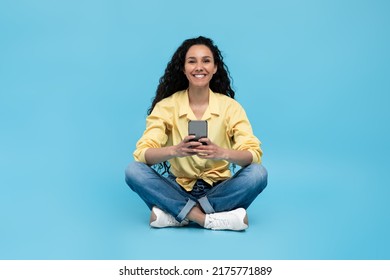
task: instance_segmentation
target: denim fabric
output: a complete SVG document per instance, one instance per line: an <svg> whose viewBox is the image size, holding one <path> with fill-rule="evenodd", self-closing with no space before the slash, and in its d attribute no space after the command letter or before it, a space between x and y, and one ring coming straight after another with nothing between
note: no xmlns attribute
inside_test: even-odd
<svg viewBox="0 0 390 280"><path fill-rule="evenodd" d="M191 192L187 192L175 181L175 177L171 174L167 177L162 176L146 164L138 162L132 162L128 166L125 172L126 177L126 182L133 191L137 193L150 209L155 206L169 213L173 216L180 222L185 219L190 210L198 203L205 213L210 213L228 211L242 207L246 209L253 201L266 187L268 174L265 168L259 164L252 164L239 170L234 176L226 180L211 186L202 180L198 180Z"/></svg>

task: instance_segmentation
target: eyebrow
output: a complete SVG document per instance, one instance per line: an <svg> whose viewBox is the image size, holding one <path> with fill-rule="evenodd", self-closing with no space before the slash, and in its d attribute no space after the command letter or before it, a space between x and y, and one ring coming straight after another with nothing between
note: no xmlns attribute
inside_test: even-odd
<svg viewBox="0 0 390 280"><path fill-rule="evenodd" d="M192 56L187 58L186 59L186 60L191 59L196 59L197 57ZM204 56L201 58L205 59L203 58L210 58L210 59L213 57L209 56Z"/></svg>

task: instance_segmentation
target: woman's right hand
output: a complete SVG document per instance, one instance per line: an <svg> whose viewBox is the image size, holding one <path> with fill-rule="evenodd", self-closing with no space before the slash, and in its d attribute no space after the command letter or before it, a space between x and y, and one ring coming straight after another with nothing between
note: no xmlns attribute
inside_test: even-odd
<svg viewBox="0 0 390 280"><path fill-rule="evenodd" d="M188 136L187 136L178 144L174 146L173 145L174 155L176 157L181 157L192 156L196 154L198 153L195 150L197 147L202 145L203 144L197 141L190 141L196 137L194 135L190 135Z"/></svg>
<svg viewBox="0 0 390 280"><path fill-rule="evenodd" d="M147 164L152 165L160 163L176 157L183 157L196 155L198 153L194 150L203 144L197 141L189 141L195 138L195 136L191 136L186 136L179 144L172 146L165 147L159 148L148 148L145 153L145 159Z"/></svg>

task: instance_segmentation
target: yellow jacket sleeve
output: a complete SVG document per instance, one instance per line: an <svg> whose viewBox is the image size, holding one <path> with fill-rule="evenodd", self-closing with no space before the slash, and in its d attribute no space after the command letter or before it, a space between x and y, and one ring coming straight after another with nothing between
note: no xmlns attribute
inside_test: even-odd
<svg viewBox="0 0 390 280"><path fill-rule="evenodd" d="M146 122L146 128L142 137L138 141L136 145L136 149L133 154L135 161L146 163L145 153L148 148L158 148L163 147L166 143L168 139L167 132L171 127L171 120L170 115L168 112L169 109L165 107L158 103L155 107L151 114L147 117Z"/></svg>
<svg viewBox="0 0 390 280"><path fill-rule="evenodd" d="M252 163L261 163L261 157L263 153L260 147L261 143L258 138L254 136L252 128L250 123L244 110L240 104L236 103L231 110L230 114L227 114L228 117L227 120L228 133L232 140L232 149L237 150L244 150L249 151L252 155Z"/></svg>

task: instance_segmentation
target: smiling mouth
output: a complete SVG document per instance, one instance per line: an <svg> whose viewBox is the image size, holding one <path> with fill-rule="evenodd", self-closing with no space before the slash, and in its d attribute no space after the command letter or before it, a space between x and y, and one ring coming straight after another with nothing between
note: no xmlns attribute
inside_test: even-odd
<svg viewBox="0 0 390 280"><path fill-rule="evenodd" d="M196 78L201 79L205 77L207 75L205 74L194 74L196 75L192 75Z"/></svg>

